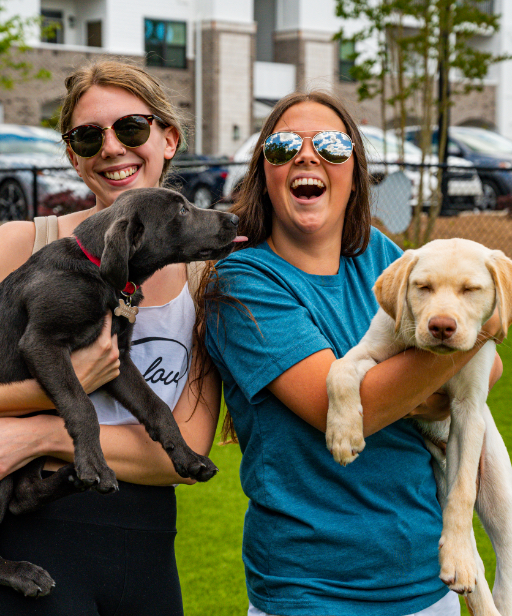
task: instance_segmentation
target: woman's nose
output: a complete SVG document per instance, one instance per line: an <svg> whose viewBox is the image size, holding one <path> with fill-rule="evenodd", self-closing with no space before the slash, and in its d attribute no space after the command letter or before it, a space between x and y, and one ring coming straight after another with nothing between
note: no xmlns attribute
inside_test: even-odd
<svg viewBox="0 0 512 616"><path fill-rule="evenodd" d="M313 145L312 139L308 137L309 138L303 138L303 140L301 148L294 160L295 164L320 164L319 156L315 149Z"/></svg>
<svg viewBox="0 0 512 616"><path fill-rule="evenodd" d="M124 147L118 139L113 128L109 128L103 131L104 138L101 153L102 158L113 158L113 157L125 154L126 151Z"/></svg>

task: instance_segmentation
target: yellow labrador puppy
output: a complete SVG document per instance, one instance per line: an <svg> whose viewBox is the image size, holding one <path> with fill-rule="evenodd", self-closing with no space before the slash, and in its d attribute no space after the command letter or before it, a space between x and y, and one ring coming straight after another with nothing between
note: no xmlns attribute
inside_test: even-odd
<svg viewBox="0 0 512 616"><path fill-rule="evenodd" d="M467 239L434 240L418 250L410 250L386 269L378 279L374 289L380 308L360 343L332 365L327 380L329 399L326 439L336 461L343 465L352 462L364 448L360 384L370 367L410 347L416 347L440 354L472 349L482 325L492 315L497 303L502 327L505 334L512 320L512 262L500 251L493 251ZM486 403L490 373L495 355L495 343L489 340L467 365L444 386L451 400L451 418L441 422L417 422L433 458L439 499L443 510L443 529L440 545L441 578L452 590L465 595L475 616L512 616L512 469L509 456ZM491 540L497 557L496 578L492 597L485 579L483 564L477 551L472 528L474 506ZM435 443L447 442L446 457ZM479 475L478 494L476 486Z"/></svg>

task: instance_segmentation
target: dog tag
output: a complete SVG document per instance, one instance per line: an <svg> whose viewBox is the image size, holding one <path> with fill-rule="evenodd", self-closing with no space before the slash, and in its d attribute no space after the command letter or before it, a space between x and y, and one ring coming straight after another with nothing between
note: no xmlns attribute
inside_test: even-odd
<svg viewBox="0 0 512 616"><path fill-rule="evenodd" d="M124 300L121 297L119 300L119 307L115 308L114 314L117 316L122 316L128 319L130 323L134 324L136 320L136 316L139 311L138 307L125 304Z"/></svg>

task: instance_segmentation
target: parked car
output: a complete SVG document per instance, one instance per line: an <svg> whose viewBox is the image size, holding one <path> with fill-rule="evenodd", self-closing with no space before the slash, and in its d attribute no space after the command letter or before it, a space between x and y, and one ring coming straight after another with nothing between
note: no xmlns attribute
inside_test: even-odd
<svg viewBox="0 0 512 616"><path fill-rule="evenodd" d="M32 219L35 215L60 214L87 208L95 204L94 196L77 174L65 156L64 147L60 134L51 129L39 127L5 124L0 124L0 221ZM37 204L33 203L34 187L34 168L36 169L37 187Z"/></svg>
<svg viewBox="0 0 512 616"><path fill-rule="evenodd" d="M470 209L481 206L483 198L482 184L471 162L450 156L449 163L468 169L455 169L451 171L448 183L450 214L455 210ZM380 128L366 125L360 128L364 138L370 174L378 180L383 178L386 172L391 173L398 170L400 166L398 140L393 133L387 132L386 136L387 150L386 158L384 162L384 133ZM247 170L247 164L250 159L259 136L256 132L246 140L233 156L233 163L239 163L230 166L224 186L224 200L233 200L240 187ZM424 171L424 201L427 205L431 195L437 186L437 177L435 168L432 172ZM412 204L417 203L420 175L419 169L406 168L405 172L412 183ZM405 143L405 162L417 164L421 163L421 151L413 143ZM437 164L437 157L432 156L428 162Z"/></svg>
<svg viewBox="0 0 512 616"><path fill-rule="evenodd" d="M260 133L254 133L243 143L233 156L231 162L236 164L230 164L224 186L223 195L225 201L233 201L236 197L246 173L248 169L248 163L250 160Z"/></svg>
<svg viewBox="0 0 512 616"><path fill-rule="evenodd" d="M475 127L465 127L451 126L449 132L448 153L469 161L478 169L478 173L481 180L484 196L482 208L490 210L501 209L512 206L512 141L492 131ZM420 127L408 127L406 131L407 139L412 142L418 144L420 137ZM433 152L437 154L438 140L438 132L434 129L432 148Z"/></svg>
<svg viewBox="0 0 512 616"><path fill-rule="evenodd" d="M422 171L420 167L413 167L421 163L421 150L415 145L407 140L404 146L403 159L401 158L399 138L393 133L373 126L364 125L360 127L365 145L369 171L373 178L379 181L383 176L399 169L402 162L413 166L404 168L404 172L412 182L412 191L411 204L415 205L418 201L420 180ZM442 210L443 214L453 214L459 211L483 207L483 187L478 175L472 163L464 159L453 156L448 156L448 164L453 166L448 169L448 199ZM423 168L423 197L422 202L428 207L431 201L431 197L437 187L437 170L436 166ZM424 162L428 164L438 165L438 158L434 155L430 155ZM384 153L384 139L386 143L386 157ZM386 161L385 165L380 161Z"/></svg>
<svg viewBox="0 0 512 616"><path fill-rule="evenodd" d="M164 186L177 189L190 201L200 208L210 208L220 201L223 195L223 189L228 172L224 165L227 160L188 153L180 153L175 156L171 170L164 182Z"/></svg>

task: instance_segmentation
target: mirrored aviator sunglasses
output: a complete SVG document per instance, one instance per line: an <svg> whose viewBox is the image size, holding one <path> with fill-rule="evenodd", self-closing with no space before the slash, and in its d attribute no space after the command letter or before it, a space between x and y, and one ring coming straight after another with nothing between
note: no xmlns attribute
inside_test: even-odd
<svg viewBox="0 0 512 616"><path fill-rule="evenodd" d="M104 141L104 131L112 128L117 138L121 144L128 148L135 148L145 144L150 135L151 127L153 120L159 121L164 126L165 124L157 115L133 114L122 117L115 121L112 126L103 128L96 125L81 125L62 135L62 138L77 156L84 158L91 158L100 152Z"/></svg>
<svg viewBox="0 0 512 616"><path fill-rule="evenodd" d="M343 164L349 159L353 151L353 145L352 141L348 135L339 131L321 131L312 138L308 137L303 138L295 132L277 132L270 135L265 141L263 145L263 152L266 160L271 164L276 166L285 164L291 161L300 151L303 143L303 139L312 139L313 146L319 156L329 163L336 164Z"/></svg>

